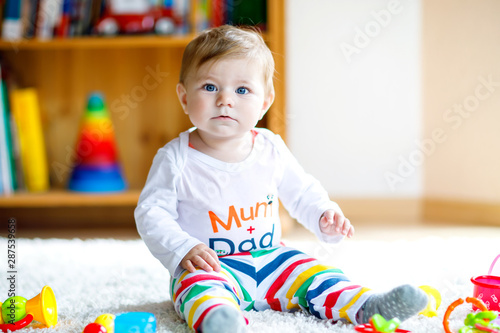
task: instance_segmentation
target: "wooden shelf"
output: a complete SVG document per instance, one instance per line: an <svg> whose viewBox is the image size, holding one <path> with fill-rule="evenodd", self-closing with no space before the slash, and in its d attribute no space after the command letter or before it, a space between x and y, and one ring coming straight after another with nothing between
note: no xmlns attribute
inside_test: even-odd
<svg viewBox="0 0 500 333"><path fill-rule="evenodd" d="M99 49L130 48L165 47L184 47L194 38L194 34L186 35L162 36L151 35L133 36L101 37L95 36L72 38L57 38L49 40L23 39L15 41L10 41L0 40L0 50L6 51L31 50L41 50L82 49L90 49L94 48Z"/></svg>
<svg viewBox="0 0 500 333"><path fill-rule="evenodd" d="M197 34L187 34L185 35L159 36L155 35L141 35L127 36L107 37L91 36L71 38L57 38L48 40L24 39L12 41L0 40L0 51L6 51L33 50L62 50L66 49L70 50L81 49L116 49L125 48L129 49L138 48L155 48L159 47L174 48L184 48ZM267 40L269 39L265 33L263 37Z"/></svg>
<svg viewBox="0 0 500 333"><path fill-rule="evenodd" d="M43 208L54 207L97 207L120 206L136 206L140 194L140 190L131 190L123 192L107 194L108 193L81 193L62 190L53 190L48 192L32 193L27 193L19 192L9 196L0 197L0 208L10 208L33 207Z"/></svg>

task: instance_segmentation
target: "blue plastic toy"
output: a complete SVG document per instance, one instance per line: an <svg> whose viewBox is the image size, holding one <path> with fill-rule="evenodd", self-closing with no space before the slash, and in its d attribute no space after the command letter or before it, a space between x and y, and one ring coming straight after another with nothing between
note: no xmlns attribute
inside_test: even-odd
<svg viewBox="0 0 500 333"><path fill-rule="evenodd" d="M154 314L146 312L128 312L115 315L111 314L104 314L99 316L94 322L87 325L83 331L83 333L156 333L156 319Z"/></svg>

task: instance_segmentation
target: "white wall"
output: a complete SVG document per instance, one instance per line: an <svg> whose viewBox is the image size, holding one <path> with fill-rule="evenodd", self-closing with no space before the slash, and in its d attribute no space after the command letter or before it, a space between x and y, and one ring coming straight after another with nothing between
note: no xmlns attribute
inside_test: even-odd
<svg viewBox="0 0 500 333"><path fill-rule="evenodd" d="M421 100L420 59L421 15L420 0L288 0L286 9L287 63L287 137L289 147L307 171L319 179L334 197L420 197L422 193L422 175L419 156L415 154L421 135ZM392 177L392 183L386 177Z"/></svg>

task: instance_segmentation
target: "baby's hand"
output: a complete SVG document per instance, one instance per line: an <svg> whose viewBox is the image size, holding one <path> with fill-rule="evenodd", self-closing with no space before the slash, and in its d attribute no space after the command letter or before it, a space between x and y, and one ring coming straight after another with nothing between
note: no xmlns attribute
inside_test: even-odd
<svg viewBox="0 0 500 333"><path fill-rule="evenodd" d="M321 232L328 235L332 236L334 235L341 234L349 238L353 237L354 233L354 228L351 224L350 221L341 214L336 212L333 210L328 210L323 213L320 219L319 223Z"/></svg>
<svg viewBox="0 0 500 333"><path fill-rule="evenodd" d="M221 268L218 257L214 251L205 244L198 244L189 251L185 256L181 262L181 267L187 270L192 273L196 271L195 267L197 266L204 270L208 272L214 271L219 272Z"/></svg>

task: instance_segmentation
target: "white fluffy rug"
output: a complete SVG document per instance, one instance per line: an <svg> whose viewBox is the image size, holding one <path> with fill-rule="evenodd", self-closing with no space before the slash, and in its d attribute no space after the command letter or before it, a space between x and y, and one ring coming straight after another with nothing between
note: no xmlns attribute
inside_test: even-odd
<svg viewBox="0 0 500 333"><path fill-rule="evenodd" d="M191 332L176 315L168 293L169 273L153 258L140 240L123 241L108 239L83 240L39 239L17 239L18 276L17 294L29 298L38 294L44 285L50 285L56 294L60 322L52 329L30 327L17 332L80 332L100 314L139 311L153 312L156 316L158 325L157 332ZM429 236L411 240L402 239L391 241L348 240L338 246L330 246L308 241L288 241L286 245L293 246L319 258L328 264L342 268L351 279L365 286L382 291L403 283L434 286L442 293L444 306L440 307L438 317L430 318L419 316L405 322L401 327L417 333L443 332L442 319L447 306L456 299L472 295L471 276L486 274L491 263L500 250L500 239L491 235L479 238ZM302 313L287 314L270 311L260 312L250 312L246 314L250 322L248 332L270 333L287 332L354 332L353 325L339 323L332 324ZM7 299L6 262L7 243L6 238L0 238L0 301ZM450 319L452 330L457 331L470 308L462 304Z"/></svg>

